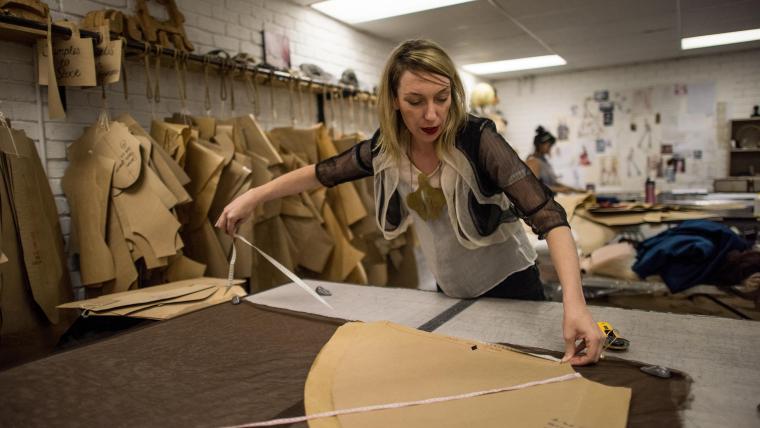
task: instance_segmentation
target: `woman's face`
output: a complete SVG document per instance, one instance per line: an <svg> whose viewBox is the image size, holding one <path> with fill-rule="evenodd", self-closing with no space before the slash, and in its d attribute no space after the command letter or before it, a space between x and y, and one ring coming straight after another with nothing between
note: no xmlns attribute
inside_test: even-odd
<svg viewBox="0 0 760 428"><path fill-rule="evenodd" d="M444 76L430 73L405 71L401 77L394 105L401 113L404 123L412 136L412 140L418 143L433 143L440 135L445 124L451 103L451 93L450 80Z"/></svg>
<svg viewBox="0 0 760 428"><path fill-rule="evenodd" d="M549 155L551 151L552 145L551 143L547 142L546 142L539 145L539 151L541 155Z"/></svg>

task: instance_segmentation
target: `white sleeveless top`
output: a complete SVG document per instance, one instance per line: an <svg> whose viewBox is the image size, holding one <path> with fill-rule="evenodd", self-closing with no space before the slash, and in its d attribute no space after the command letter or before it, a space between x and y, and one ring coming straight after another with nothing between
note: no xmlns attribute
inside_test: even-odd
<svg viewBox="0 0 760 428"><path fill-rule="evenodd" d="M524 270L535 263L536 255L528 240L520 222L515 222L514 232L506 235L503 241L466 248L454 231L453 227L461 222L451 220L450 213L459 211L450 209L448 196L438 219L424 220L413 210L407 208L409 219L413 222L427 265L440 287L446 295L458 298L473 298L482 295L500 283L513 273ZM399 175L398 190L401 197L401 202L406 208L406 196L418 188L417 176L421 173L409 160L407 156L403 155L398 169ZM441 177L455 172L449 164L442 162L435 172L429 176L430 184L434 187L441 188Z"/></svg>

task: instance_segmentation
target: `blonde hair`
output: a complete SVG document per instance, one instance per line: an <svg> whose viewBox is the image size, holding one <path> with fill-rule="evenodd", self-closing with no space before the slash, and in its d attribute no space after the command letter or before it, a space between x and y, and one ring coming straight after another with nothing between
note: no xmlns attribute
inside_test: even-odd
<svg viewBox="0 0 760 428"><path fill-rule="evenodd" d="M401 77L405 71L430 73L447 77L450 83L452 102L441 134L436 142L436 152L440 156L453 150L456 136L466 121L466 108L464 87L453 62L441 47L429 40L407 40L394 49L386 63L380 83L377 108L380 127L380 135L378 143L382 154L390 156L395 160L400 159L404 146L410 143L411 136L403 121L400 112L393 107L398 94L398 89Z"/></svg>

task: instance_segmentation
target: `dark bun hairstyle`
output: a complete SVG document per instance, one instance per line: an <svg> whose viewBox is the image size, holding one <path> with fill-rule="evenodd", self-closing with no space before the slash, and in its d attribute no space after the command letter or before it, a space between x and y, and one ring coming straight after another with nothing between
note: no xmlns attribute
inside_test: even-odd
<svg viewBox="0 0 760 428"><path fill-rule="evenodd" d="M542 126L538 126L535 130L536 134L533 141L534 146L537 150L540 145L546 143L554 144L556 142L556 138L552 134L545 130Z"/></svg>

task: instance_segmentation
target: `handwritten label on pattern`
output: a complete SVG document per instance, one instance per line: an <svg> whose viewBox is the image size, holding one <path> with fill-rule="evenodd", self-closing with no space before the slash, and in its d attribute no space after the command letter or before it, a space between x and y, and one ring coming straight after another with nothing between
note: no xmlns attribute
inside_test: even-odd
<svg viewBox="0 0 760 428"><path fill-rule="evenodd" d="M123 45L122 47L123 40L115 40L108 43L106 47L102 50L100 55L96 59L96 63L97 83L100 85L114 83L120 80L122 53Z"/></svg>
<svg viewBox="0 0 760 428"><path fill-rule="evenodd" d="M54 40L52 45L53 59L53 67L55 71L57 83L61 86L96 86L96 77L94 53L92 42L89 38L82 39L76 34L67 40L61 39ZM48 62L46 44L46 40L39 40L37 45L38 67L38 84L43 85L48 85Z"/></svg>

